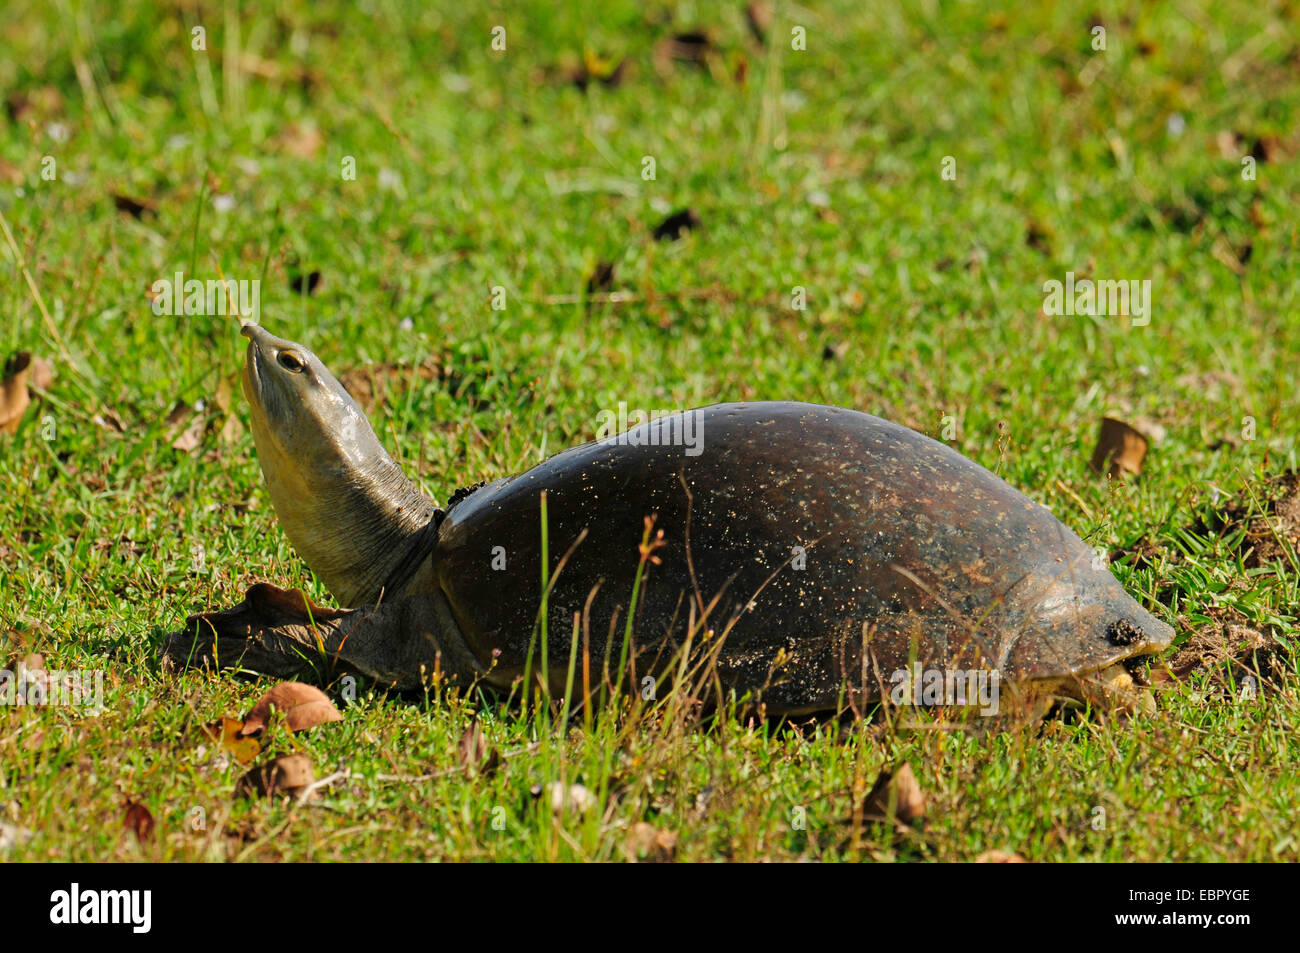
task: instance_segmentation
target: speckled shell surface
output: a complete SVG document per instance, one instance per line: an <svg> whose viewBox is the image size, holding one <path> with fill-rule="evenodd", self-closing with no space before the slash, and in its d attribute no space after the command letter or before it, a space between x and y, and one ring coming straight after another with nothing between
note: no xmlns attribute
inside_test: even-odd
<svg viewBox="0 0 1300 953"><path fill-rule="evenodd" d="M618 657L639 557L644 517L654 514L664 542L646 573L633 631L638 676L665 663L686 636L691 608L715 604L707 620L716 637L726 631L717 666L723 688L753 693L775 710L801 711L837 707L846 689L862 700L879 697L891 674L915 663L942 670L997 669L1004 681L1069 676L1169 644L1174 631L1139 607L1075 534L1043 507L942 443L880 418L845 409L800 403L768 402L717 405L692 411L703 442L693 456L684 445L647 445L667 428L644 425L624 436L567 450L522 474L484 486L450 507L432 557L434 574L472 651L485 665L497 658L492 680L502 684L522 671L540 604L542 570L540 493L546 490L551 571L585 530L557 579L547 607L551 680L564 679L575 612L587 609L591 668L597 672L612 630L612 658Z"/></svg>

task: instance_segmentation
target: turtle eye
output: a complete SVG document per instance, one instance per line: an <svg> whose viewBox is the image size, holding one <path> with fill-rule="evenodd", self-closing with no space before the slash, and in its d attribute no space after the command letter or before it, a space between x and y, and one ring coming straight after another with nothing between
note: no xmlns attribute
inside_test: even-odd
<svg viewBox="0 0 1300 953"><path fill-rule="evenodd" d="M277 356L277 360L280 365L291 372L300 373L304 370L305 366L304 362L296 355L288 351L280 351Z"/></svg>

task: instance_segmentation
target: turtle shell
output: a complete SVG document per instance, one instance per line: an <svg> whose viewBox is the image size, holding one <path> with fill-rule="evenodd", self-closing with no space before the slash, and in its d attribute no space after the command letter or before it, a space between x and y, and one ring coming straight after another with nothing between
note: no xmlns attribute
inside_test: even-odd
<svg viewBox="0 0 1300 953"><path fill-rule="evenodd" d="M718 645L717 672L723 688L751 694L776 711L806 711L838 707L848 692L861 701L880 697L894 673L919 665L938 671L997 670L1002 680L1057 679L1094 671L1126 657L1165 648L1174 634L1128 595L1086 544L1047 509L942 443L891 422L852 410L802 403L764 402L715 405L642 425L620 436L566 450L518 476L489 483L455 502L440 527L431 567L471 650L502 685L522 672L530 645L537 637L543 573L540 496L545 490L549 574L564 560L547 601L549 675L562 691L576 613L592 672L599 672L608 652L619 659L648 516L662 538L644 567L631 649L636 678L661 669L684 642L692 619L707 618L691 645Z"/></svg>

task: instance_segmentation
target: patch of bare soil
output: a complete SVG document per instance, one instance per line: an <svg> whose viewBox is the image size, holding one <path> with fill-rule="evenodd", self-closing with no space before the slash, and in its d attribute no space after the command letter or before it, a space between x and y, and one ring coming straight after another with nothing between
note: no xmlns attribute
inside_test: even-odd
<svg viewBox="0 0 1300 953"><path fill-rule="evenodd" d="M1151 685L1159 686L1186 679L1198 670L1207 670L1215 673L1215 679L1226 691L1242 686L1249 677L1277 684L1288 667L1290 653L1288 645L1271 632L1262 632L1244 623L1245 617L1235 609L1225 607L1211 611L1214 621L1193 628L1188 638L1179 645L1171 657L1153 666L1148 679Z"/></svg>
<svg viewBox="0 0 1300 953"><path fill-rule="evenodd" d="M1245 531L1242 546L1246 551L1244 559L1246 567L1255 568L1277 561L1288 561L1291 555L1300 552L1300 473L1287 473L1273 478L1258 487L1254 494L1245 491L1223 508L1202 518L1192 529L1200 535L1214 535L1227 536L1244 527Z"/></svg>
<svg viewBox="0 0 1300 953"><path fill-rule="evenodd" d="M1246 568L1260 568L1276 562L1289 566L1290 554L1300 554L1300 473L1285 473L1243 489L1238 495L1222 505L1210 509L1185 528L1187 533L1204 538L1232 538L1244 529L1238 548L1242 553ZM1146 568L1155 564L1157 555L1173 561L1179 558L1177 551L1168 549L1146 535L1110 553L1109 562L1125 560L1134 568Z"/></svg>
<svg viewBox="0 0 1300 953"><path fill-rule="evenodd" d="M1235 497L1210 509L1186 528L1186 532L1202 538L1232 540L1247 569L1290 568L1292 556L1300 552L1300 473L1284 473L1244 488ZM1207 610L1213 621L1193 626L1186 620L1180 620L1179 632L1191 631L1170 656L1154 666L1148 679L1154 686L1184 679L1199 670L1213 670L1225 688L1241 684L1248 676L1273 681L1281 677L1289 662L1291 646L1273 634L1252 628L1247 617L1234 608L1224 606ZM1181 560L1180 552L1146 536L1111 554L1111 561L1127 560L1130 566L1144 568ZM1156 597L1168 605L1175 588L1164 584ZM1232 582L1232 588L1250 588L1253 583L1248 577Z"/></svg>

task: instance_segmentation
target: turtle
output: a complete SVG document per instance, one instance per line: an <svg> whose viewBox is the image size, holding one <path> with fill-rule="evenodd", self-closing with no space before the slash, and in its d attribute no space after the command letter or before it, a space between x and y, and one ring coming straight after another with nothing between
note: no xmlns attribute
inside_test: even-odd
<svg viewBox="0 0 1300 953"><path fill-rule="evenodd" d="M401 692L438 683L511 690L522 677L560 696L575 689L575 667L584 681L658 687L689 672L706 673L709 696L783 716L862 710L887 699L902 704L972 704L977 683L1034 697L1087 698L1086 686L1131 687L1124 662L1168 648L1175 632L1126 592L1097 553L1045 507L947 445L909 428L857 410L795 401L733 402L659 415L552 456L523 473L458 489L441 508L410 480L380 443L360 406L310 349L249 323L242 386L251 409L251 430L271 502L289 541L341 608L314 606L301 592L259 583L231 610L196 613L161 648L176 664L231 666L282 678L318 673L323 663Z"/></svg>

